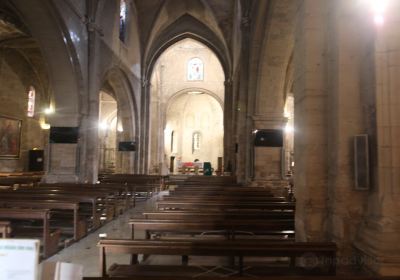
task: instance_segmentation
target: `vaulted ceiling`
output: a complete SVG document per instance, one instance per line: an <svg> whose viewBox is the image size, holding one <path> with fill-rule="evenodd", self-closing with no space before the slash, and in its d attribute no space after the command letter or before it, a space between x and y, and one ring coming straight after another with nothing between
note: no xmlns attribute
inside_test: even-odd
<svg viewBox="0 0 400 280"><path fill-rule="evenodd" d="M179 0L135 0L136 9L137 9L141 41L142 45L146 45L148 42L154 30L158 28L166 28L166 25L160 26L156 24L161 22L166 23L176 20L176 18L186 13L200 20L205 20L205 24L210 27L216 32L223 36L226 43L230 42L233 27L234 11L236 1L232 0L227 1L215 0L187 0L183 1Z"/></svg>

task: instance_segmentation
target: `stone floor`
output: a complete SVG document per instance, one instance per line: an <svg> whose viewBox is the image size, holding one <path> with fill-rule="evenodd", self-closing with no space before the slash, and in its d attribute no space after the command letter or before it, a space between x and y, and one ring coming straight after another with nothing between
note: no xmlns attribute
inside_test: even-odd
<svg viewBox="0 0 400 280"><path fill-rule="evenodd" d="M96 245L99 239L99 234L107 234L107 238L130 238L131 232L128 222L130 218L140 214L146 210L154 209L154 202L158 196L156 196L146 201L141 201L137 203L136 207L126 212L116 219L108 223L79 241L62 250L55 255L44 261L49 262L58 262L56 261L78 264L82 265L84 269L83 273L85 277L94 277L100 275L99 260L99 250ZM107 256L107 261L108 265L115 263L129 263L129 255L118 255L112 256ZM140 238L142 238L141 233L134 233Z"/></svg>

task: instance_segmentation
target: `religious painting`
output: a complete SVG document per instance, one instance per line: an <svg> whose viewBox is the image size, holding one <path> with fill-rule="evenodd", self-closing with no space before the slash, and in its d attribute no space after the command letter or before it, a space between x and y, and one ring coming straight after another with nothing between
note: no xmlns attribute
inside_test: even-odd
<svg viewBox="0 0 400 280"><path fill-rule="evenodd" d="M5 117L0 117L0 158L19 158L20 151L21 129L22 121L16 119Z"/></svg>

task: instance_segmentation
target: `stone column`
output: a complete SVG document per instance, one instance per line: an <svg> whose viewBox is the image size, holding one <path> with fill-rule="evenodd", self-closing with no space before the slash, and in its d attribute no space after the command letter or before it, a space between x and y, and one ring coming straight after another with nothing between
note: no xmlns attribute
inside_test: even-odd
<svg viewBox="0 0 400 280"><path fill-rule="evenodd" d="M233 94L232 90L233 86L232 78L231 80L230 78L224 81L225 91L224 114L224 140L223 147L224 145L223 158L223 168L226 170L229 164L232 167L235 153L235 145L234 132L233 134L235 124L232 120L234 114L233 113L234 108L233 107L233 99L232 101ZM223 171L225 170L220 170Z"/></svg>
<svg viewBox="0 0 400 280"><path fill-rule="evenodd" d="M98 30L95 25L95 16L98 3L98 0L89 0L87 3L87 12L88 20L86 24L86 30L88 38L87 43L83 48L87 48L85 53L87 56L86 65L83 65L82 80L82 93L80 104L76 104L80 110L80 114L77 121L77 116L68 116L61 113L62 109L62 104L56 106L60 106L60 113L50 117L49 121L52 126L67 127L79 127L79 136L78 143L61 143L49 144L48 154L49 154L48 172L45 177L46 182L86 182L93 183L97 181L99 152L98 147L98 133L99 97L99 88L96 87L99 84L96 55L98 52L98 46L97 39L99 41ZM67 45L72 44L67 39ZM74 63L79 63L75 60Z"/></svg>
<svg viewBox="0 0 400 280"><path fill-rule="evenodd" d="M253 148L253 174L252 179L254 185L267 186L280 185L280 182L273 183L272 181L280 181L282 178L282 169L283 165L282 161L283 157L283 147L274 147L254 146L254 138L252 142ZM283 117L283 113L270 113L267 115L258 115L252 116L253 124L253 139L255 136L257 131L266 129L271 130L282 131L286 122L286 118Z"/></svg>
<svg viewBox="0 0 400 280"><path fill-rule="evenodd" d="M143 77L141 83L141 90L142 94L141 99L141 118L142 122L140 126L140 139L139 137L140 145L139 149L140 153L140 165L139 169L140 173L145 174L148 172L149 153L148 154L149 148L149 122L150 114L149 116L150 96L149 98L150 92L150 84L149 80L145 77Z"/></svg>
<svg viewBox="0 0 400 280"><path fill-rule="evenodd" d="M376 27L375 59L376 87L377 139L377 153L376 180L374 188L369 195L368 212L355 245L361 251L363 264L380 275L400 275L400 140L400 96L399 92L400 86L400 37L397 27L400 21L400 1L390 1L390 6L388 7L384 25Z"/></svg>
<svg viewBox="0 0 400 280"><path fill-rule="evenodd" d="M296 1L298 5L297 12L297 19L295 35L294 58L295 71L294 76L294 90L295 106L294 115L295 125L294 148L295 158L294 175L295 195L297 200L296 207L296 239L303 241L321 241L326 239L327 217L327 126L326 117L327 101L325 85L325 68L326 64L325 51L325 42L327 5L330 0L306 0Z"/></svg>
<svg viewBox="0 0 400 280"><path fill-rule="evenodd" d="M328 206L329 204L330 239L338 244L339 255L349 257L352 253L352 243L359 228L363 213L366 196L365 192L355 190L354 173L354 152L353 143L355 135L369 133L364 122L365 106L368 96L361 86L363 72L362 68L366 65L365 53L368 45L368 28L365 24L359 5L356 1L339 0L329 2L329 31L326 40L328 45L327 50L327 55L329 59L328 76L328 105L326 113L329 117L328 126L328 147L327 156L329 163L328 181L329 195Z"/></svg>

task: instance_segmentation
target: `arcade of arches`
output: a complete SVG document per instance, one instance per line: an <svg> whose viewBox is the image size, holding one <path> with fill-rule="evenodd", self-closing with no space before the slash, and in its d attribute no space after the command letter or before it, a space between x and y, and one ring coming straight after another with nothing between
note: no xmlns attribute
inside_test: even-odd
<svg viewBox="0 0 400 280"><path fill-rule="evenodd" d="M44 1L2 0L0 4L0 172L28 171L28 151L35 149L44 150L45 182L97 182L99 172L155 174L188 173L198 172L185 167L194 162L210 162L216 175L227 173L235 175L238 182L255 186L266 186L276 190L288 184L288 175L293 182L296 201L296 239L304 241L333 241L337 243L340 255L346 258L363 257L363 267L382 275L400 275L400 124L400 100L398 90L400 86L400 37L395 27L400 18L400 2L395 0L383 1L388 5L375 16L371 6L372 0L187 0L124 0L48 0ZM356 135L367 141L368 169L361 170L356 160L363 151L354 146ZM76 135L76 141L57 141L57 131ZM134 151L120 151L120 142L133 142ZM265 145L265 136L275 138Z"/></svg>

